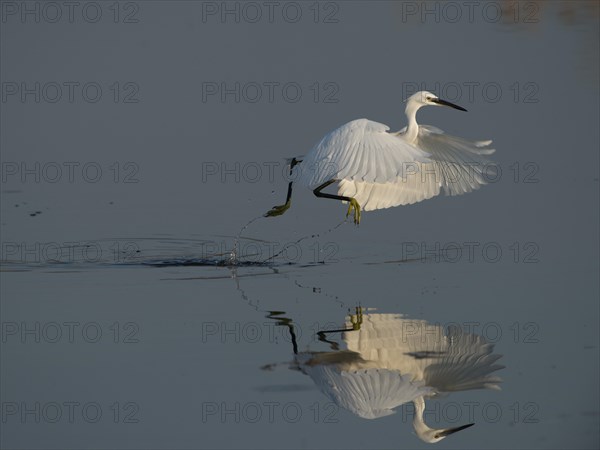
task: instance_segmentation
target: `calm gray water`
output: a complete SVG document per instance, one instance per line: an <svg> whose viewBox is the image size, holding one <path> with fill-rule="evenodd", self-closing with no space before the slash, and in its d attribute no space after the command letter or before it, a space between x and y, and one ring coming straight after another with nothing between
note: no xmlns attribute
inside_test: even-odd
<svg viewBox="0 0 600 450"><path fill-rule="evenodd" d="M477 389L448 392L429 382L439 395L426 397L425 422L434 429L476 424L435 444L440 448L599 448L598 338L599 117L598 2L592 2L365 2L228 2L164 1L56 3L2 1L1 38L2 263L1 280L1 448L82 448L429 448L414 432L412 398L394 406L396 413L369 421L343 403L317 371L327 366L309 362L311 357L340 361L377 318L395 320L403 337L419 335L415 323L434 330L459 329L498 359L501 390ZM226 264L240 228L286 197L285 158L306 153L325 133L352 119L367 117L399 129L405 125L403 99L424 88L467 108L468 113L442 108L424 108L417 119L468 139L494 139L499 174L479 191L459 197L439 197L415 205L365 213L360 227L343 221L346 207L302 191L295 192L292 208L280 218L258 219L242 231L235 268ZM429 364L437 358L423 342L404 352L402 337L396 344L412 363ZM384 344L376 368L392 359ZM318 331L351 329L357 330L318 335Z"/></svg>

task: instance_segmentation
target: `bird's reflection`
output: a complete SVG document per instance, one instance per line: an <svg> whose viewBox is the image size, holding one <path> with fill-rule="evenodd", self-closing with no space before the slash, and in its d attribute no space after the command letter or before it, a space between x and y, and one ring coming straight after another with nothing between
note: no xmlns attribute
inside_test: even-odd
<svg viewBox="0 0 600 450"><path fill-rule="evenodd" d="M295 355L293 367L308 375L327 397L341 407L363 418L374 419L393 414L398 406L410 402L414 402L415 410L413 425L416 433L421 440L431 443L437 442L451 434L469 427L474 424L467 424L456 428L437 429L429 427L423 420L426 400L452 392L476 389L499 389L500 378L492 374L503 367L495 362L502 356L493 353L493 345L486 342L483 337L467 333L455 326L447 328L421 320L409 319L400 314L383 314L357 308L356 313L348 316L344 329L326 330L318 332L319 339L329 344L331 351L321 352L309 351L299 352L293 323L290 319L282 317L282 312L272 313L267 317L277 320L278 324L289 328ZM341 342L336 342L333 335L341 333Z"/></svg>

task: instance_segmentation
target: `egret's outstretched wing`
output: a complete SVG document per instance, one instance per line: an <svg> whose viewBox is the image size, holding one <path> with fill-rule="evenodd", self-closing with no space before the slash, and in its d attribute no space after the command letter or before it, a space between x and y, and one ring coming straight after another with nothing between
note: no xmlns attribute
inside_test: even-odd
<svg viewBox="0 0 600 450"><path fill-rule="evenodd" d="M407 172L414 171L414 162L429 162L428 154L409 144L400 135L387 133L389 129L386 125L364 119L359 119L350 122L338 128L327 135L306 155L301 164L295 168L296 179L298 183L313 189L330 180L334 179L380 183L392 182L405 177Z"/></svg>
<svg viewBox="0 0 600 450"><path fill-rule="evenodd" d="M485 175L492 175L494 168L491 161L486 157L496 151L489 147L492 141L470 141L449 135L434 127L423 125L419 127L419 133L415 145L429 154L429 162L416 161L412 164L408 163L404 165L406 169L404 178L399 178L391 182L380 183L363 180L341 180L338 187L338 195L355 198L362 207L366 211L416 203L439 195L442 191L447 195L460 195L478 189L481 185L486 184ZM406 129L399 131L400 136Z"/></svg>
<svg viewBox="0 0 600 450"><path fill-rule="evenodd" d="M495 363L502 355L492 353L494 349L493 344L487 343L483 337L466 333L459 327L449 327L448 334L449 345L446 352L436 360L430 361L423 371L425 383L441 392L461 391L475 389L489 389L500 390L499 384L502 380L498 377L490 374L505 367Z"/></svg>
<svg viewBox="0 0 600 450"><path fill-rule="evenodd" d="M490 170L492 162L486 157L496 151L489 147L492 141L469 141L462 138L449 135L435 127L421 124L415 145L421 149L431 154L430 158L433 162L431 167L423 167L423 171L427 169L447 195L460 195L478 189L481 185L486 184L485 177L486 170Z"/></svg>
<svg viewBox="0 0 600 450"><path fill-rule="evenodd" d="M343 333L344 341L349 351L359 355L362 360L373 366L412 375L414 381L424 381L425 385L434 388L436 392L446 392L476 389L499 389L500 378L491 374L504 367L495 363L502 356L494 353L494 345L487 342L483 337L465 332L460 327L450 326L447 331L442 326L415 319L408 319L396 314L384 314L364 313L362 319L360 330Z"/></svg>
<svg viewBox="0 0 600 450"><path fill-rule="evenodd" d="M395 408L424 395L430 395L434 392L431 388L424 386L422 382L413 382L411 373L404 375L397 371L384 369L360 369L352 371L345 371L334 365L318 365L302 368L313 380L322 392L331 400L341 407L365 419L374 419L393 414Z"/></svg>
<svg viewBox="0 0 600 450"><path fill-rule="evenodd" d="M423 369L432 361L436 361L447 352L449 342L444 332L444 328L420 319L408 319L400 314L378 313L363 313L360 329L346 332L342 335L348 350L357 354L365 361L369 362L377 367L398 371L404 374L411 374L414 380L423 380Z"/></svg>

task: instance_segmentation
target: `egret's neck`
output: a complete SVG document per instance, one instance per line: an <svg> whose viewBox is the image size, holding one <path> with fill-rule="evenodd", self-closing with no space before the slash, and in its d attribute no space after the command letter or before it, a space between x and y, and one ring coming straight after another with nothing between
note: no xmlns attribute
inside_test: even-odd
<svg viewBox="0 0 600 450"><path fill-rule="evenodd" d="M406 132L404 133L404 137L408 143L414 143L418 135L419 127L416 121L416 114L418 110L422 105L409 101L406 106L405 113L407 117L408 122Z"/></svg>
<svg viewBox="0 0 600 450"><path fill-rule="evenodd" d="M416 433L419 438L426 442L431 442L430 438L435 430L427 426L424 421L423 416L425 409L425 401L423 395L413 401L415 409L413 421L413 427Z"/></svg>

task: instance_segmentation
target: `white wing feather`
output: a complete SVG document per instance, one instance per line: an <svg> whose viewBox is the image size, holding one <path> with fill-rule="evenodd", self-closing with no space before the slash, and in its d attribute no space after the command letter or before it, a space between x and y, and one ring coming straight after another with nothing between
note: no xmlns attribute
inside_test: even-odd
<svg viewBox="0 0 600 450"><path fill-rule="evenodd" d="M402 374L397 371L377 368L346 371L335 365L317 365L315 366L303 366L302 370L310 376L322 392L331 400L341 407L365 419L374 419L390 415L395 413L394 408L414 400L418 397L433 394L433 389L423 385L423 382L412 382L412 374Z"/></svg>
<svg viewBox="0 0 600 450"><path fill-rule="evenodd" d="M434 388L436 392L448 392L475 389L489 389L500 390L499 382L503 381L492 373L505 367L495 362L503 356L494 353L494 345L488 342L481 336L465 332L459 326L449 326L447 331L444 327L416 319L407 319L397 314L370 314L363 314L360 330L343 333L343 337L349 351L358 354L363 360L380 369L395 370L404 374L412 374L414 381L424 381L425 385Z"/></svg>
<svg viewBox="0 0 600 450"><path fill-rule="evenodd" d="M415 162L425 162L429 161L427 153L406 142L402 137L395 134L388 133L389 127L383 124L364 119L358 119L345 124L328 134L306 155L301 164L294 168L296 182L309 188L313 189L332 179L356 181L371 183L380 183L393 182L406 176L407 166Z"/></svg>
<svg viewBox="0 0 600 450"><path fill-rule="evenodd" d="M362 209L366 211L416 203L439 195L442 191L447 195L461 195L477 189L484 184L486 171L490 170L492 162L485 156L492 154L495 150L489 147L492 141L470 141L446 134L441 129L421 124L415 146L430 154L429 162L414 161L414 164L404 163L405 170L404 177L386 182L372 182L367 180L341 179L338 186L338 195L356 198ZM399 131L400 136L406 129Z"/></svg>
<svg viewBox="0 0 600 450"><path fill-rule="evenodd" d="M495 363L503 355L493 354L494 344L487 343L483 337L467 333L458 327L449 327L449 343L446 351L441 357L428 360L421 360L424 367L423 372L423 377L427 385L435 387L439 391L444 392L461 391L475 389L486 389L500 390L501 378L492 375L492 373L505 367Z"/></svg>

